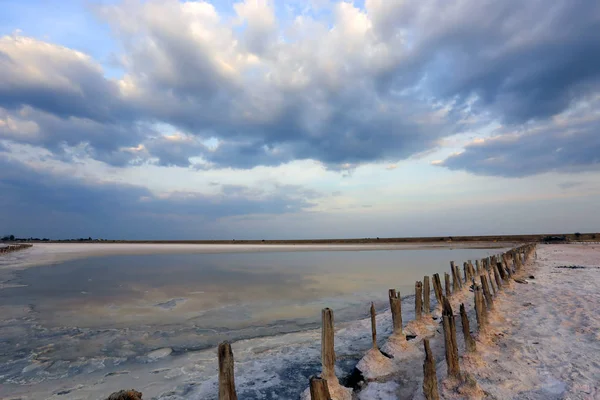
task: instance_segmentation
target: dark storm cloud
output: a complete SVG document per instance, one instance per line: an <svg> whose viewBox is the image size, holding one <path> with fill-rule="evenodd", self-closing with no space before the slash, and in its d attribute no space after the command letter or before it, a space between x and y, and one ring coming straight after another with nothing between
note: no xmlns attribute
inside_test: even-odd
<svg viewBox="0 0 600 400"><path fill-rule="evenodd" d="M84 54L24 37L4 37L0 43L0 106L10 118L36 123L39 129L33 134L3 133L8 140L42 146L65 158L64 146L84 148L87 155L116 166L153 161L162 166L191 166L194 156L205 160L195 168L250 168L260 165L271 166L299 159L316 159L335 169L368 162L397 161L435 148L440 138L498 119L518 132L545 121L600 91L600 2L587 0L461 1L430 0L426 2L367 1L363 11L347 3L336 3L326 22L301 18L290 24L273 20L270 8L258 5L251 9L240 6L235 9L246 28L232 27L209 3L170 1L127 2L97 9L98 14L109 23L124 51L121 68L126 72L121 81L106 79L100 66ZM495 151L487 144L476 151L483 159L456 156L443 164L450 168L512 176L543 172L544 166L523 161L507 165L486 157ZM519 138L534 154L527 158L542 161L545 156L529 141L560 140L551 129L547 135ZM154 123L167 123L181 132L178 140L162 137L153 129ZM594 160L574 143L566 144L576 165ZM204 144L208 138L218 138L218 146L210 148ZM475 125L462 125L465 120L477 121ZM464 154L475 153L475 147L469 147ZM437 107L444 107L446 113L436 113Z"/></svg>
<svg viewBox="0 0 600 400"><path fill-rule="evenodd" d="M242 186L226 186L221 194L207 195L196 193L176 192L163 196L155 195L144 187L124 184L90 182L39 171L0 154L0 225L4 231L26 234L32 232L54 237L86 236L90 234L107 236L119 231L125 236L138 238L149 237L156 238L183 235L197 237L211 234L204 225L224 217L253 214L279 214L295 212L312 206L316 193L294 186L277 186L273 192L251 190Z"/></svg>

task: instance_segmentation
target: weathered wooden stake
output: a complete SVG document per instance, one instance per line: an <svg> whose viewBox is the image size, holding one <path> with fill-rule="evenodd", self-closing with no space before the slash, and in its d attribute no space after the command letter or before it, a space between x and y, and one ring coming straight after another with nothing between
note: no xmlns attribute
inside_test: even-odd
<svg viewBox="0 0 600 400"><path fill-rule="evenodd" d="M465 261L463 264L463 265L464 283L468 285L469 280L468 277L468 265Z"/></svg>
<svg viewBox="0 0 600 400"><path fill-rule="evenodd" d="M470 330L469 321L465 309L463 302L460 305L460 311L462 327L465 343L465 347L467 351L471 353L476 351L476 345L475 341L471 335Z"/></svg>
<svg viewBox="0 0 600 400"><path fill-rule="evenodd" d="M480 276L481 285L482 287L484 296L486 300L488 309L491 310L494 308L492 295L489 288L488 283L487 275L485 274Z"/></svg>
<svg viewBox="0 0 600 400"><path fill-rule="evenodd" d="M378 349L377 343L376 322L376 315L375 308L373 303L372 301L370 309L371 321L372 335L373 347L374 349Z"/></svg>
<svg viewBox="0 0 600 400"><path fill-rule="evenodd" d="M471 260L468 260L469 273L468 274L469 281L471 281L473 278L475 274L474 272L474 268Z"/></svg>
<svg viewBox="0 0 600 400"><path fill-rule="evenodd" d="M509 281L511 279L513 275L511 263L508 256L505 253L503 256L503 265L507 273Z"/></svg>
<svg viewBox="0 0 600 400"><path fill-rule="evenodd" d="M444 297L443 300L443 324L445 343L445 352L448 374L449 377L454 377L458 378L460 374L460 370L458 358L458 350L456 336L456 329L454 317L452 309L448 299Z"/></svg>
<svg viewBox="0 0 600 400"><path fill-rule="evenodd" d="M457 264L455 267L455 275L458 285L460 291L463 287L463 281L462 281L460 268ZM453 278L454 280L454 277Z"/></svg>
<svg viewBox="0 0 600 400"><path fill-rule="evenodd" d="M445 292L446 297L450 297L452 293L450 287L450 277L448 273L444 273Z"/></svg>
<svg viewBox="0 0 600 400"><path fill-rule="evenodd" d="M310 390L311 400L331 400L331 396L327 384L327 380L319 377L314 376L310 378Z"/></svg>
<svg viewBox="0 0 600 400"><path fill-rule="evenodd" d="M337 378L335 374L335 363L336 359L334 347L334 320L333 311L329 308L324 308L322 311L322 335L321 340L322 378L332 382L337 382Z"/></svg>
<svg viewBox="0 0 600 400"><path fill-rule="evenodd" d="M497 264L496 265L501 278L504 282L508 281L508 276L506 270L505 270L502 262L497 262Z"/></svg>
<svg viewBox="0 0 600 400"><path fill-rule="evenodd" d="M392 315L393 325L393 334L398 335L403 335L402 326L401 302L400 293L393 289L389 289L389 297L390 307Z"/></svg>
<svg viewBox="0 0 600 400"><path fill-rule="evenodd" d="M422 302L423 288L422 282L418 281L415 284L415 312L416 320L421 320L422 318L423 304Z"/></svg>
<svg viewBox="0 0 600 400"><path fill-rule="evenodd" d="M425 276L424 278L423 285L423 304L424 310L426 315L431 313L430 304L430 280L429 276Z"/></svg>
<svg viewBox="0 0 600 400"><path fill-rule="evenodd" d="M515 252L515 263L517 268L521 270L522 264L521 254L520 251L516 251L518 252Z"/></svg>
<svg viewBox="0 0 600 400"><path fill-rule="evenodd" d="M219 374L218 378L219 388L219 400L237 400L237 396L235 387L234 372L234 359L230 343L226 341L219 344L218 349L218 354Z"/></svg>
<svg viewBox="0 0 600 400"><path fill-rule="evenodd" d="M501 278L498 269L497 264L493 263L495 264L492 264L492 268L496 284L496 286L498 291L501 290L502 286Z"/></svg>
<svg viewBox="0 0 600 400"><path fill-rule="evenodd" d="M479 259L477 259L476 262L476 272L477 276L480 276L481 274L481 264Z"/></svg>
<svg viewBox="0 0 600 400"><path fill-rule="evenodd" d="M487 313L483 296L481 288L479 285L475 285L474 289L475 301L475 307L478 326L479 330L482 331L484 330L487 324Z"/></svg>
<svg viewBox="0 0 600 400"><path fill-rule="evenodd" d="M423 372L424 376L423 383L423 390L426 400L439 400L439 396L437 379L436 372L436 363L431 351L430 344L428 339L423 339L425 354L425 358L423 366Z"/></svg>
<svg viewBox="0 0 600 400"><path fill-rule="evenodd" d="M433 284L435 296L437 301L440 305L442 304L442 300L443 294L442 287L439 275L437 273L433 275Z"/></svg>
<svg viewBox="0 0 600 400"><path fill-rule="evenodd" d="M487 278L489 284L494 296L496 295L496 289L494 285L494 279L492 279L493 274L492 273L490 270L486 270L486 272L485 274Z"/></svg>
<svg viewBox="0 0 600 400"><path fill-rule="evenodd" d="M450 261L452 278L453 282L452 289L453 292L456 292L461 289L459 288L461 287L460 284L459 279L457 279L456 267L454 261Z"/></svg>

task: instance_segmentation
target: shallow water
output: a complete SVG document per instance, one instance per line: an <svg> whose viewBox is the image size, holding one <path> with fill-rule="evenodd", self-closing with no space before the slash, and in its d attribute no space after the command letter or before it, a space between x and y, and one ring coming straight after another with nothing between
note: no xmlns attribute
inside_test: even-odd
<svg viewBox="0 0 600 400"><path fill-rule="evenodd" d="M238 364L238 384L245 398L276 398L276 394L291 399L301 392L309 375L318 372L318 327L321 309L326 306L335 309L336 324L343 329L338 338L342 372L348 372L369 344L369 332L364 320L372 300L380 311L387 306L387 288L397 287L404 296L414 293L414 282L434 273L448 270L449 260L460 262L499 253L498 249L446 249L351 251L257 252L230 254L182 254L116 255L80 259L11 272L10 286L0 291L0 383L7 385L0 392L16 392L25 385L37 384L49 391L64 384L66 377L72 382L92 377L109 386L106 381L136 372L142 385L153 382L147 393L165 398L210 398L216 373L213 347L222 340L233 340ZM90 383L80 383L78 398L96 398ZM254 375L267 372L268 379L258 382L244 379L244 370ZM407 321L412 317L408 298L403 312ZM380 319L382 324L390 316L385 312Z"/></svg>

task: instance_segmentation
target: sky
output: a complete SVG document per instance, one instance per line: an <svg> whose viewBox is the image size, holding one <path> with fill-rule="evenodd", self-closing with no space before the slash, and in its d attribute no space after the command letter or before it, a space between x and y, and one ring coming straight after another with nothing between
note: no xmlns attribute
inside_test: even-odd
<svg viewBox="0 0 600 400"><path fill-rule="evenodd" d="M349 2L324 0L216 0L211 2L166 0L0 0L0 235L59 238L86 237L120 239L274 239L479 235L600 231L600 2L593 0L418 0L369 0Z"/></svg>

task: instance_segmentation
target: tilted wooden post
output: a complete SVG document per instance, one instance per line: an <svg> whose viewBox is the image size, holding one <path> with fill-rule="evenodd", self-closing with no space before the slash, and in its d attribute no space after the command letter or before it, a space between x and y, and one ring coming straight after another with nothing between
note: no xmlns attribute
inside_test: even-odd
<svg viewBox="0 0 600 400"><path fill-rule="evenodd" d="M450 297L452 294L450 287L450 277L448 273L444 273L445 292L446 297Z"/></svg>
<svg viewBox="0 0 600 400"><path fill-rule="evenodd" d="M487 311L485 307L485 304L481 288L479 285L475 285L474 289L475 305L476 314L478 326L480 331L484 330L487 324Z"/></svg>
<svg viewBox="0 0 600 400"><path fill-rule="evenodd" d="M487 274L485 274L480 276L481 285L482 287L484 296L486 300L488 309L491 310L494 308L492 295L489 288L488 283Z"/></svg>
<svg viewBox="0 0 600 400"><path fill-rule="evenodd" d="M476 345L475 341L471 335L468 317L466 313L465 308L463 302L460 305L460 311L462 327L465 343L465 347L467 351L471 353L476 351Z"/></svg>
<svg viewBox="0 0 600 400"><path fill-rule="evenodd" d="M468 285L469 280L468 277L468 265L465 261L463 264L463 265L464 283Z"/></svg>
<svg viewBox="0 0 600 400"><path fill-rule="evenodd" d="M424 310L426 315L430 314L431 310L430 305L430 280L429 276L425 276L424 278L423 285L423 304Z"/></svg>
<svg viewBox="0 0 600 400"><path fill-rule="evenodd" d="M510 260L510 257L508 253L503 253L501 257L502 261L502 264L508 276L508 278L511 278L513 273L512 272L512 268Z"/></svg>
<svg viewBox="0 0 600 400"><path fill-rule="evenodd" d="M389 297L390 307L392 315L393 327L393 334L398 335L403 335L402 326L401 302L400 293L393 289L389 289Z"/></svg>
<svg viewBox="0 0 600 400"><path fill-rule="evenodd" d="M454 317L452 309L448 299L444 297L443 300L443 310L442 314L443 318L443 325L445 344L445 352L448 374L449 377L459 377L460 371L458 356L458 350L456 336L456 329Z"/></svg>
<svg viewBox="0 0 600 400"><path fill-rule="evenodd" d="M480 276L481 274L481 266L480 261L478 258L476 261L476 272L477 276Z"/></svg>
<svg viewBox="0 0 600 400"><path fill-rule="evenodd" d="M502 262L497 262L496 266L497 266L498 271L501 278L504 282L508 281L508 276L506 270L505 270Z"/></svg>
<svg viewBox="0 0 600 400"><path fill-rule="evenodd" d="M371 303L370 312L371 319L372 337L373 347L374 349L378 349L377 343L376 322L376 315L375 308L373 302Z"/></svg>
<svg viewBox="0 0 600 400"><path fill-rule="evenodd" d="M492 264L492 268L494 275L495 280L498 291L502 288L502 284L500 275L498 269L497 264L493 263L495 264Z"/></svg>
<svg viewBox="0 0 600 400"><path fill-rule="evenodd" d="M310 378L310 390L311 400L331 400L331 396L327 384L327 380L322 378L314 376Z"/></svg>
<svg viewBox="0 0 600 400"><path fill-rule="evenodd" d="M219 374L218 378L219 388L219 400L237 400L234 377L234 359L230 343L226 341L219 344L218 349L218 354Z"/></svg>
<svg viewBox="0 0 600 400"><path fill-rule="evenodd" d="M440 280L439 273L438 275L437 273L433 275L433 281L434 291L437 302L441 305L442 303L442 299L443 295L441 282Z"/></svg>
<svg viewBox="0 0 600 400"><path fill-rule="evenodd" d="M424 376L423 381L423 390L426 400L439 400L439 396L437 379L436 372L436 363L431 351L430 344L428 339L423 339L425 354L425 358L423 366L423 372Z"/></svg>
<svg viewBox="0 0 600 400"><path fill-rule="evenodd" d="M422 282L418 281L415 284L415 312L416 320L421 320L422 318L423 305L422 302L422 293L423 289Z"/></svg>
<svg viewBox="0 0 600 400"><path fill-rule="evenodd" d="M334 320L333 311L329 308L324 308L322 311L322 328L321 347L322 369L321 377L331 382L338 382L335 372L335 363L336 359L334 347Z"/></svg>

